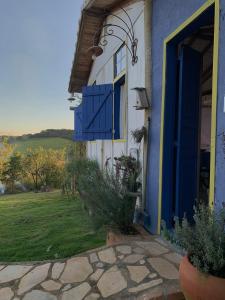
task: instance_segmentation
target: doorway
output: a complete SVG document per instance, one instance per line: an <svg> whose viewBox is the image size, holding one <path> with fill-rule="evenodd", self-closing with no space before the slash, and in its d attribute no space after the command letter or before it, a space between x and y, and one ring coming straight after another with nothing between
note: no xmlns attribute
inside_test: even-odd
<svg viewBox="0 0 225 300"><path fill-rule="evenodd" d="M161 137L161 187L159 200L161 204L160 211L160 218L166 222L168 228L174 227L174 216L181 218L186 216L191 223L193 216L193 207L201 203L208 203L210 190L211 186L210 181L212 161L210 162L213 156L211 150L216 147L212 143L212 128L211 124L215 115L215 109L212 109L215 96L215 89L213 92L213 70L215 70L214 48L215 34L215 5L214 3L203 8L195 18L165 42L164 55L165 62L164 75L164 88L162 116L163 117Z"/></svg>

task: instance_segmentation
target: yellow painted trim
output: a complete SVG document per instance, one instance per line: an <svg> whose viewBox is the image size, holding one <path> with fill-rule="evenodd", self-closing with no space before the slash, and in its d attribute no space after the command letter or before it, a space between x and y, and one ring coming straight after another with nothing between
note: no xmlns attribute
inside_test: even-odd
<svg viewBox="0 0 225 300"><path fill-rule="evenodd" d="M217 1L218 0L209 0L204 4L193 14L187 19L174 31L165 39L166 44L167 43L171 40L191 23L197 18L207 9Z"/></svg>
<svg viewBox="0 0 225 300"><path fill-rule="evenodd" d="M219 29L220 13L220 9L219 0L215 0L215 7L214 30L214 36L213 59L213 66L212 89L212 95L211 128L211 136L210 159L210 181L209 200L209 204L211 208L212 208L214 204L215 190L215 176L216 154L216 136L217 114L217 100L218 78L218 74L219 52Z"/></svg>
<svg viewBox="0 0 225 300"><path fill-rule="evenodd" d="M161 118L160 137L160 150L159 169L159 187L158 206L158 224L157 229L158 227L158 232L156 233L160 234L161 223L162 197L162 175L163 169L162 171L163 163L163 154L164 134L164 119L165 105L165 101L166 81L166 56L167 58L166 53L167 44L165 40L164 42L163 55L163 67L162 86L162 95Z"/></svg>
<svg viewBox="0 0 225 300"><path fill-rule="evenodd" d="M119 139L117 140L113 140L113 143L124 143L128 141L125 139Z"/></svg>
<svg viewBox="0 0 225 300"><path fill-rule="evenodd" d="M125 110L124 114L123 125L124 129L123 136L126 137L127 123L127 107L125 104ZM113 81L113 85L124 76L125 76L125 85L127 81L126 78L126 70L125 70L119 74ZM113 136L112 142L123 142L127 141L126 139L122 139L114 140L114 133ZM113 130L114 128L114 115L113 117ZM114 100L113 102L113 113L114 111ZM126 95L127 93L127 88L126 90Z"/></svg>
<svg viewBox="0 0 225 300"><path fill-rule="evenodd" d="M113 79L113 84L114 84L125 75L126 75L126 70L125 70L121 72L118 76Z"/></svg>
<svg viewBox="0 0 225 300"><path fill-rule="evenodd" d="M163 169L162 171L163 163L164 125L165 100L166 82L166 53L167 43L169 42L178 34L197 18L206 10L212 5L215 4L215 10L214 33L213 66L212 103L212 114L211 137L211 152L210 175L210 194L209 198L210 204L212 207L214 202L215 180L215 161L216 139L216 121L217 99L217 90L218 68L218 60L219 38L219 0L209 0L203 5L192 15L164 40L163 63L162 89L161 119L160 142L160 148L159 171L159 182L158 205L158 234L160 234L161 215L162 205L162 177Z"/></svg>
<svg viewBox="0 0 225 300"><path fill-rule="evenodd" d="M92 144L96 144L96 141L88 141Z"/></svg>

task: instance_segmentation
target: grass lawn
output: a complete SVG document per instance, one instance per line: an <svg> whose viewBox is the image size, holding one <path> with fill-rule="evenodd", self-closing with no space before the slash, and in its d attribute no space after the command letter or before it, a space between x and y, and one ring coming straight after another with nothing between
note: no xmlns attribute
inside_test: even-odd
<svg viewBox="0 0 225 300"><path fill-rule="evenodd" d="M104 231L93 232L91 223L83 209L79 197L75 200L70 200L65 197L58 191L47 193L27 193L12 195L0 196L0 261L28 261L52 259L68 257L90 249L104 245L106 235Z"/></svg>
<svg viewBox="0 0 225 300"><path fill-rule="evenodd" d="M27 140L19 141L16 142L15 150L23 153L24 152L29 148L35 149L39 147L42 147L46 149L52 148L50 149L58 150L63 148L74 142L67 139L56 137L49 137L47 138L31 138Z"/></svg>

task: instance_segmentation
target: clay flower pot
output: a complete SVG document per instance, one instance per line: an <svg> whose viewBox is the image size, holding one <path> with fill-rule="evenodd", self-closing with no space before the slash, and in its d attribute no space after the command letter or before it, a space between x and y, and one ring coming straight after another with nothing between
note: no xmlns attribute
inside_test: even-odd
<svg viewBox="0 0 225 300"><path fill-rule="evenodd" d="M182 259L179 271L181 288L186 299L191 300L225 300L225 279L203 274L196 269L189 261L187 256Z"/></svg>

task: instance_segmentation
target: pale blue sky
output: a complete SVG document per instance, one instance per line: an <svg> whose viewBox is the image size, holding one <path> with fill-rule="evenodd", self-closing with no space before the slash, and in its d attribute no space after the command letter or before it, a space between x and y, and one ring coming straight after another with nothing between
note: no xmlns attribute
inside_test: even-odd
<svg viewBox="0 0 225 300"><path fill-rule="evenodd" d="M81 8L83 0L0 0L0 134L4 133L19 134L39 131L43 129L52 128L73 128L73 114L69 109L68 94L67 90L75 46L76 35Z"/></svg>

